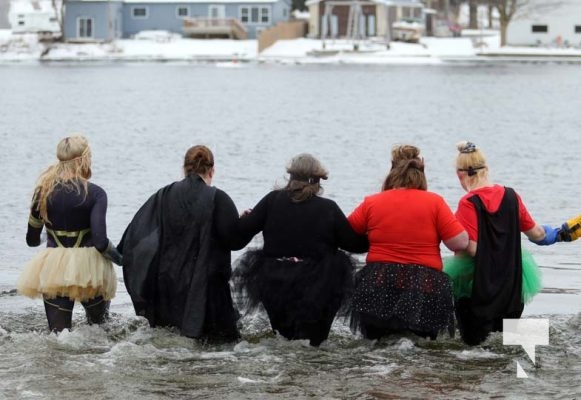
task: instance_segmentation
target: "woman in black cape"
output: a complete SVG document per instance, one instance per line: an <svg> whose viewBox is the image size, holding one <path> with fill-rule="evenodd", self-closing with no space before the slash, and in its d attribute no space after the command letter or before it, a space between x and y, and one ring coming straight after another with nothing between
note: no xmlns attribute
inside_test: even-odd
<svg viewBox="0 0 581 400"><path fill-rule="evenodd" d="M137 315L147 318L151 326L176 326L184 336L215 341L231 341L240 337L237 327L238 314L233 305L229 284L231 272L231 250L242 248L232 241L239 215L230 197L220 189L210 186L214 173L214 156L207 147L199 145L191 148L186 153L184 163L184 179L164 187L154 194L139 210L126 230L118 248L123 254L123 272L125 284L130 295Z"/></svg>

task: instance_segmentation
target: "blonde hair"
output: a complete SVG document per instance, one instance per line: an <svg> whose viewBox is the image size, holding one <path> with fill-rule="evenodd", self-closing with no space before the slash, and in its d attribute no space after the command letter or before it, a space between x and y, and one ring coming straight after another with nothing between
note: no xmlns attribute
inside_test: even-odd
<svg viewBox="0 0 581 400"><path fill-rule="evenodd" d="M396 188L405 188L412 189L427 190L427 180L424 171L424 160L419 155L421 150L417 147L412 145L397 145L393 147L391 154L392 158L392 166L382 186L382 190L388 190Z"/></svg>
<svg viewBox="0 0 581 400"><path fill-rule="evenodd" d="M479 180L487 177L488 173L488 168L484 154L475 143L467 141L462 141L455 144L459 153L456 159L456 170L462 172L466 172L469 179L469 186L472 187Z"/></svg>
<svg viewBox="0 0 581 400"><path fill-rule="evenodd" d="M57 145L57 162L47 168L39 177L33 198L33 206L38 210L41 217L44 221L49 222L47 211L47 206L48 200L57 185L61 185L81 193L81 186L83 189L85 197L87 196L88 180L91 176L91 151L87 140L82 134L63 138Z"/></svg>
<svg viewBox="0 0 581 400"><path fill-rule="evenodd" d="M301 202L323 192L322 188L320 184L320 179L327 179L328 172L318 159L312 155L307 153L302 153L292 158L286 169L290 176L287 184L284 190L291 192L291 199L295 202Z"/></svg>
<svg viewBox="0 0 581 400"><path fill-rule="evenodd" d="M209 148L203 145L197 145L188 149L184 158L184 174L188 176L196 174L205 175L214 167L214 158L213 154Z"/></svg>

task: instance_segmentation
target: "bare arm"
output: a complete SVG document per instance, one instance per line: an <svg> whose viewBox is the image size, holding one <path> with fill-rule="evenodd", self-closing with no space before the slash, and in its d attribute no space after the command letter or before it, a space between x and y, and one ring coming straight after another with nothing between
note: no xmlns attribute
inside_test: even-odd
<svg viewBox="0 0 581 400"><path fill-rule="evenodd" d="M541 225L536 224L533 228L524 232L525 235L532 241L540 241L544 239L546 235L545 231Z"/></svg>
<svg viewBox="0 0 581 400"><path fill-rule="evenodd" d="M466 250L469 245L469 240L468 235L466 231L462 231L462 232L455 236L449 239L443 241L445 246L452 251L462 251Z"/></svg>

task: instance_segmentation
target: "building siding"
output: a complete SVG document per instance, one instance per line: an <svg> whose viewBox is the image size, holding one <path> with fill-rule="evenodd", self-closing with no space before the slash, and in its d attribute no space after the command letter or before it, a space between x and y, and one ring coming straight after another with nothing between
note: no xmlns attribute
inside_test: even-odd
<svg viewBox="0 0 581 400"><path fill-rule="evenodd" d="M182 17L177 14L178 7L186 7L189 11L188 17L209 17L210 6L217 5L224 6L224 17L241 19L241 7L250 7L269 8L270 21L266 23L243 23L247 31L249 39L256 39L259 32L263 29L273 26L278 22L288 20L290 13L290 3L285 0L280 0L269 3L221 3L217 2L201 3L167 3L135 2L129 3L117 2L115 7L113 26L118 27L118 31L112 36L117 37L129 38L141 31L150 30L163 30L175 33L182 34ZM77 1L68 1L65 22L65 38L69 40L76 39L77 21L78 16L95 18L95 40L106 40L113 35L108 32L109 19L108 2L95 2ZM146 17L136 17L132 15L135 8L144 8L148 11Z"/></svg>
<svg viewBox="0 0 581 400"><path fill-rule="evenodd" d="M563 2L553 0L553 6L550 1L545 0L541 1L537 0L530 4L530 10L524 13L525 15L510 22L507 29L507 44L515 46L533 46L538 45L547 46L564 45L581 46L581 32L574 32L577 25L581 30L581 1L575 1L571 0ZM533 25L547 26L547 32L533 32Z"/></svg>
<svg viewBox="0 0 581 400"><path fill-rule="evenodd" d="M79 40L77 29L77 22L79 18L93 18L94 22L93 29L93 39L101 41L110 40L121 37L123 28L122 23L122 3L111 1L109 2L68 2L66 8L66 16L64 22L64 36L66 40Z"/></svg>

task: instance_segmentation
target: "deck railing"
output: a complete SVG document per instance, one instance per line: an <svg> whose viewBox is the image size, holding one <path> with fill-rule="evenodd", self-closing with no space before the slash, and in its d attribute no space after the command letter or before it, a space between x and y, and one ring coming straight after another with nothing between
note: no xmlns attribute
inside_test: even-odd
<svg viewBox="0 0 581 400"><path fill-rule="evenodd" d="M205 36L226 35L231 38L240 39L247 39L247 32L245 28L239 20L235 18L184 18L182 28L185 35L190 36Z"/></svg>

